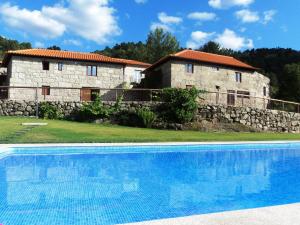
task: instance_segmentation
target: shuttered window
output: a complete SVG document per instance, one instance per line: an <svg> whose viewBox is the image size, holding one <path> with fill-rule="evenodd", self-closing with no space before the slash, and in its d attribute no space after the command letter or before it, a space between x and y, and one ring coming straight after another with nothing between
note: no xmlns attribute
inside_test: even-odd
<svg viewBox="0 0 300 225"><path fill-rule="evenodd" d="M47 96L45 95L50 95L50 86L42 86L42 95Z"/></svg>

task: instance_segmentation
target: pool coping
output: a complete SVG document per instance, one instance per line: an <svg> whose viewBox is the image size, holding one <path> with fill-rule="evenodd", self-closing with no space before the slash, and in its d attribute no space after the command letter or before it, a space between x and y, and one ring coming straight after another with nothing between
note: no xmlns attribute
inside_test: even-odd
<svg viewBox="0 0 300 225"><path fill-rule="evenodd" d="M300 140L295 141L295 140L291 141L245 141L223 142L148 142L120 143L57 143L41 144L37 143L31 144L0 144L0 148L7 148L28 147L104 147L131 146L170 146L191 145L223 145L244 144L283 144L300 143Z"/></svg>
<svg viewBox="0 0 300 225"><path fill-rule="evenodd" d="M296 203L292 204L280 205L275 206L256 208L240 210L230 211L198 215L183 217L171 218L148 221L133 223L127 223L122 225L284 225L298 225L300 220L300 216L299 212L300 208L300 203Z"/></svg>
<svg viewBox="0 0 300 225"><path fill-rule="evenodd" d="M24 148L55 147L132 147L139 147L137 146L145 147L150 146L148 147L155 146L197 146L197 145L201 146L208 145L206 146L215 145L226 145L261 144L300 144L300 140L296 141L245 141L223 142L144 142L138 143L140 142L128 143L52 143L46 144L42 143L42 144L37 143L31 144L0 144L0 155L7 153L7 154L12 153L12 149L17 148Z"/></svg>

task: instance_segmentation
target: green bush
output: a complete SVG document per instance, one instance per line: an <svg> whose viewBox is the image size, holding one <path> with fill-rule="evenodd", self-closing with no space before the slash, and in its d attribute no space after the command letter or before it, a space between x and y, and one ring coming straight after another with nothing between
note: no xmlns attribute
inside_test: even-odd
<svg viewBox="0 0 300 225"><path fill-rule="evenodd" d="M133 110L124 110L119 112L116 116L116 121L121 125L137 127L144 127L148 128L152 127L152 126L155 121L157 117L155 113L153 112L148 108L139 108L141 109Z"/></svg>
<svg viewBox="0 0 300 225"><path fill-rule="evenodd" d="M104 105L99 95L95 96L95 100L91 102L85 103L83 105L77 113L76 120L83 121L93 121L97 119L104 119L109 118L114 114L115 114L120 111L121 107L121 104L123 100L123 96L119 96L116 102L113 106L108 106Z"/></svg>
<svg viewBox="0 0 300 225"><path fill-rule="evenodd" d="M147 128L151 128L157 117L155 113L153 112L148 108L141 108L137 110L136 114L142 126Z"/></svg>
<svg viewBox="0 0 300 225"><path fill-rule="evenodd" d="M118 124L126 126L134 126L132 127L140 126L140 122L137 116L136 111L130 110L122 110L124 111L120 111L117 115L116 113L116 120Z"/></svg>
<svg viewBox="0 0 300 225"><path fill-rule="evenodd" d="M43 118L44 119L59 119L63 118L63 114L62 114L61 110L59 110L56 106L49 104L51 103L46 102L42 102L41 104L40 102L39 113L39 117Z"/></svg>
<svg viewBox="0 0 300 225"><path fill-rule="evenodd" d="M171 88L167 88L162 90L161 97L162 104L159 108L159 112L162 119L170 122L183 123L189 122L193 120L197 111L198 107L197 99L200 93L203 93L203 91L198 90L195 88L187 89Z"/></svg>

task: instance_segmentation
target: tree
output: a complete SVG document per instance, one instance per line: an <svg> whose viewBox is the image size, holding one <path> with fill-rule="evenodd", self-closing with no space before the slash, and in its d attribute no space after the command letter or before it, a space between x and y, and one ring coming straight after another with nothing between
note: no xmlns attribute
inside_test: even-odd
<svg viewBox="0 0 300 225"><path fill-rule="evenodd" d="M285 98L292 101L300 101L300 63L296 63L292 64L289 64L284 66L284 73L286 89L285 90Z"/></svg>
<svg viewBox="0 0 300 225"><path fill-rule="evenodd" d="M145 61L147 60L146 55L146 47L144 43L140 42L135 43L133 42L123 42L119 44L117 44L111 48L107 47L103 50L99 51L99 50L94 52L96 53L106 55L106 56L119 58L130 59L141 61Z"/></svg>
<svg viewBox="0 0 300 225"><path fill-rule="evenodd" d="M53 50L60 50L62 49L58 46L54 45L49 47L46 49Z"/></svg>
<svg viewBox="0 0 300 225"><path fill-rule="evenodd" d="M222 48L221 45L215 42L211 41L208 42L198 49L198 51L201 51L209 53L224 55L231 56L236 56L240 53L230 49Z"/></svg>
<svg viewBox="0 0 300 225"><path fill-rule="evenodd" d="M31 44L27 42L19 42L16 40L12 40L5 38L1 36L0 37L0 59L4 57L3 56L6 51L13 50L25 49L29 49L31 48Z"/></svg>
<svg viewBox="0 0 300 225"><path fill-rule="evenodd" d="M180 50L179 43L175 36L174 36L169 32L167 32L160 28L158 28L149 33L146 43L146 48L147 58L149 63L153 63L166 56L177 52Z"/></svg>
<svg viewBox="0 0 300 225"><path fill-rule="evenodd" d="M200 51L206 52L209 53L220 54L222 50L221 47L218 43L211 41L208 42L198 49Z"/></svg>

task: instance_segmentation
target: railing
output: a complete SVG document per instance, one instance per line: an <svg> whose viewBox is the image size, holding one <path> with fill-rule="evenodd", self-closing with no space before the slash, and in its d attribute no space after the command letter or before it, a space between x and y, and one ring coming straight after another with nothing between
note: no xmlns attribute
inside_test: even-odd
<svg viewBox="0 0 300 225"><path fill-rule="evenodd" d="M70 87L52 87L44 86L40 87L24 86L0 86L0 99L23 100L34 101L38 100L39 101L92 101L95 95L99 95L102 101L117 101L121 96L123 101L145 101L149 102L154 101L158 101L159 97L159 93L161 93L162 89L135 89L113 88L102 88L86 87L82 88Z"/></svg>
<svg viewBox="0 0 300 225"><path fill-rule="evenodd" d="M122 96L122 101L145 101L150 102L155 101L159 101L160 97L161 89L135 89L113 88L102 88L86 87L82 88L70 87L54 87L50 87L14 86L0 86L0 99L22 100L35 101L92 101L94 94L98 94L103 101L117 101ZM205 92L200 95L199 102L204 104L227 105L265 109L288 111L300 113L300 103L269 98L259 97L248 95L234 93L218 92Z"/></svg>
<svg viewBox="0 0 300 225"><path fill-rule="evenodd" d="M282 100L269 98L267 97L262 97L240 94L235 93L217 92L206 92L201 96L202 98L202 102L203 104L207 103L219 105L220 105L247 107L275 110L294 112L300 113L300 103L296 102Z"/></svg>

